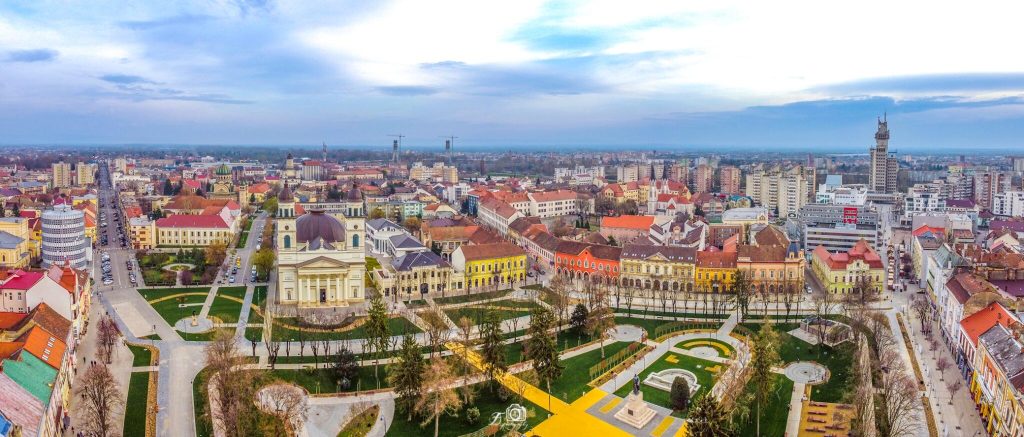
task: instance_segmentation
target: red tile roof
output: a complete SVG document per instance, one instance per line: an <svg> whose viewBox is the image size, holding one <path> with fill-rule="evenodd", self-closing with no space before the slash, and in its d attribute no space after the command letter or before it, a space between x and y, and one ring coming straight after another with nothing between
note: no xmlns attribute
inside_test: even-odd
<svg viewBox="0 0 1024 437"><path fill-rule="evenodd" d="M623 216L611 217L602 217L600 225L602 229L607 228L623 228L647 231L654 222L654 216L634 215L621 215Z"/></svg>
<svg viewBox="0 0 1024 437"><path fill-rule="evenodd" d="M503 242L501 243L464 245L460 246L466 261L473 261L497 258L523 256L526 252L521 248L513 244Z"/></svg>
<svg viewBox="0 0 1024 437"><path fill-rule="evenodd" d="M704 268L735 268L737 263L737 253L735 252L715 251L708 250L704 251L698 251L696 254L696 266Z"/></svg>
<svg viewBox="0 0 1024 437"><path fill-rule="evenodd" d="M4 312L0 312L0 330L9 330L20 324L28 315L28 313Z"/></svg>
<svg viewBox="0 0 1024 437"><path fill-rule="evenodd" d="M36 284L43 277L43 273L37 271L27 272L20 270L15 270L9 279L0 286L0 289L27 290Z"/></svg>
<svg viewBox="0 0 1024 437"><path fill-rule="evenodd" d="M1008 327L1014 324L1019 324L1021 321L999 302L993 302L986 307L960 321L960 326L972 344L977 345L979 336L993 327L998 324Z"/></svg>
<svg viewBox="0 0 1024 437"><path fill-rule="evenodd" d="M21 336L18 341L25 343L24 349L52 367L59 370L66 346L62 340L57 338L57 334L51 333L37 325Z"/></svg>
<svg viewBox="0 0 1024 437"><path fill-rule="evenodd" d="M813 252L813 255L824 261L829 268L835 270L842 269L846 269L849 263L860 259L872 268L879 269L884 268L881 259L868 245L866 241L862 239L855 244L848 252L832 254L822 246L818 246Z"/></svg>

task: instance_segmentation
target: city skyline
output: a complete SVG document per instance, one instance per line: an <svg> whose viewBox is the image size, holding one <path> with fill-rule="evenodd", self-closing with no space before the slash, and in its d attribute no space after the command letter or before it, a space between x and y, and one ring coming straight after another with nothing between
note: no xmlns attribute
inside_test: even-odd
<svg viewBox="0 0 1024 437"><path fill-rule="evenodd" d="M903 152L970 149L1011 150L1023 132L1024 61L1002 54L998 43L1021 39L1010 4L998 15L985 10L927 9L922 4L790 5L705 5L531 2L509 4L376 2L371 5L257 1L130 4L113 1L80 6L53 2L10 3L0 6L0 58L5 78L0 90L0 144L319 144L387 147L389 133L406 133L409 147L441 147L440 135L458 134L457 146L500 149L517 146L620 147L686 150L717 147L860 151L871 145L874 119L886 112L893 129L892 149Z"/></svg>

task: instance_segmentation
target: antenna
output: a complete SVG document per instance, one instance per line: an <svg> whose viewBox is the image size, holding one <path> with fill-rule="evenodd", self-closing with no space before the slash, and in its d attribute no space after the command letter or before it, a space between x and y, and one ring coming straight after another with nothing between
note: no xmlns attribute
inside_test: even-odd
<svg viewBox="0 0 1024 437"><path fill-rule="evenodd" d="M401 142L405 135L401 134L389 134L388 136L396 138L393 142L392 161L398 164L400 155Z"/></svg>
<svg viewBox="0 0 1024 437"><path fill-rule="evenodd" d="M443 136L439 138L445 139L445 152L447 156L448 164L451 165L452 161L452 151L454 140L460 137L455 136Z"/></svg>

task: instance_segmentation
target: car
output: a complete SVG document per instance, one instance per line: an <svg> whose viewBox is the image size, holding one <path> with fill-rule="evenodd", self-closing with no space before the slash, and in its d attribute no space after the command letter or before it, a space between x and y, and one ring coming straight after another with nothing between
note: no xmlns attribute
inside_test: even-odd
<svg viewBox="0 0 1024 437"><path fill-rule="evenodd" d="M234 283L235 281L235 277L233 276L232 275L229 279L229 283Z"/></svg>

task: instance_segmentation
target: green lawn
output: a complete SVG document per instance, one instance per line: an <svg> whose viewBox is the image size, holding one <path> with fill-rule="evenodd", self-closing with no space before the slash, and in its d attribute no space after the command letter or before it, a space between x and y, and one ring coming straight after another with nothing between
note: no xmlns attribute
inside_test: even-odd
<svg viewBox="0 0 1024 437"><path fill-rule="evenodd" d="M505 289L507 290L503 290L465 294L461 294L448 296L434 299L435 303L439 305L448 304L462 303L503 297L508 294L511 290Z"/></svg>
<svg viewBox="0 0 1024 437"><path fill-rule="evenodd" d="M268 371L271 377L294 383L314 394L319 393L335 393L339 391L333 368L321 368L319 369L279 369ZM359 367L359 378L356 385L340 391L347 392L373 390L378 388L378 383L374 376L374 366L369 366ZM387 365L380 364L378 370L380 388L388 388L387 377Z"/></svg>
<svg viewBox="0 0 1024 437"><path fill-rule="evenodd" d="M237 243L236 244L236 248L244 248L246 244L248 238L249 232L247 231L243 231L240 235L240 236Z"/></svg>
<svg viewBox="0 0 1024 437"><path fill-rule="evenodd" d="M138 289L138 291L147 301L166 296L184 293L209 293L211 287L183 287L181 288L152 288Z"/></svg>
<svg viewBox="0 0 1024 437"><path fill-rule="evenodd" d="M727 319L731 314L718 314L687 312L672 312L669 304L666 311L654 310L639 308L635 307L630 309L622 306L615 308L613 308L616 313L637 314L652 316L679 317L682 318L696 318Z"/></svg>
<svg viewBox="0 0 1024 437"><path fill-rule="evenodd" d="M177 297L150 304L172 328L178 320L184 319L192 316L194 311L197 316L201 311L207 296L199 295L187 295L181 297L182 302ZM240 303L224 299L215 299L208 316L222 318L226 323L237 322L241 307ZM182 338L187 341L210 341L214 336L217 330L213 330L203 333L191 334L178 331ZM146 290L158 297L174 294L165 290L161 292L154 290ZM223 330L233 332L232 328L218 328ZM180 307L183 303L189 306ZM201 290L209 291L208 287Z"/></svg>
<svg viewBox="0 0 1024 437"><path fill-rule="evenodd" d="M278 341L283 341L296 339L301 335L308 340L314 340L327 339L332 340L355 339L361 339L366 337L365 326L362 325L356 328L344 331L316 332L302 332L300 335L297 331L283 326L279 323L287 323L298 327L297 321L292 318L275 318L272 334L273 340ZM413 334L423 332L410 321L403 317L393 317L389 319L388 326L392 335L401 335L407 332Z"/></svg>
<svg viewBox="0 0 1024 437"><path fill-rule="evenodd" d="M380 411L379 406L373 405L362 412L347 422L337 436L340 437L365 437L369 432L377 421Z"/></svg>
<svg viewBox="0 0 1024 437"><path fill-rule="evenodd" d="M565 360L560 360L564 368L561 377L551 383L551 394L567 402L573 402L592 388L586 385L590 383L589 374L590 367L601 361L601 350L597 349ZM628 346L629 342L606 343L605 348L605 357L609 357Z"/></svg>
<svg viewBox="0 0 1024 437"><path fill-rule="evenodd" d="M493 413L504 412L508 406L514 403L518 403L527 409L527 424L518 432L523 432L534 427L547 418L546 412L538 406L528 401L521 401L515 398L502 400L482 383L474 385L476 396L472 405L480 411L480 416L475 424L470 424L466 419L465 408L459 410L455 416L447 415L441 415L439 423L439 437L455 437L469 434L484 428L489 421ZM420 422L414 417L413 422L405 421L407 415L397 410L394 420L387 431L386 435L398 437L427 435L433 435L433 422L428 423L425 427L420 427Z"/></svg>
<svg viewBox="0 0 1024 437"><path fill-rule="evenodd" d="M227 287L219 287L217 292L218 296L229 296L234 297L240 299L244 299L246 293L247 287L245 286L229 286Z"/></svg>
<svg viewBox="0 0 1024 437"><path fill-rule="evenodd" d="M586 344L591 341L591 337L587 335L579 336L574 331L566 329L559 333L556 337L557 346L560 351ZM523 338L520 341L506 345L506 362L512 364L520 362L524 359L524 350L527 339ZM608 346L612 344L612 340L606 340L605 346L607 351Z"/></svg>
<svg viewBox="0 0 1024 437"><path fill-rule="evenodd" d="M474 326L482 323L489 312L496 312L501 320L505 320L525 316L531 314L534 309L539 308L537 302L529 301L500 300L479 306L474 305L465 307L444 309L445 314L457 325L462 317L466 317L473 321Z"/></svg>
<svg viewBox="0 0 1024 437"><path fill-rule="evenodd" d="M766 408L761 412L760 435L765 436L781 436L785 434L786 425L789 412L789 403L793 389L793 381L783 375L776 375L776 388L773 396L766 401ZM751 407L751 415L749 420L741 424L739 436L755 436L757 427L755 421L756 407ZM746 388L748 392L753 390L753 384L748 384Z"/></svg>
<svg viewBox="0 0 1024 437"><path fill-rule="evenodd" d="M202 309L202 304L206 301L206 296L202 295L189 295L178 298L173 298L150 304L164 319L169 325L173 327L177 321L192 316L193 312L198 316ZM180 307L181 303L189 306Z"/></svg>
<svg viewBox="0 0 1024 437"><path fill-rule="evenodd" d="M219 297L215 297L210 307L208 314L209 318L216 318L225 323L234 323L238 322L240 313L242 309L242 303L228 299Z"/></svg>
<svg viewBox="0 0 1024 437"><path fill-rule="evenodd" d="M152 355L151 351L147 348L141 346L137 346L128 344L128 349L132 352L133 356L133 367L137 367L150 366L152 361Z"/></svg>
<svg viewBox="0 0 1024 437"><path fill-rule="evenodd" d="M691 402L703 396L709 392L715 381L715 375L705 369L719 364L714 362L684 355L672 353L667 353L656 362L650 364L639 376L641 383L640 389L643 394L645 401L667 408L671 408L670 403L669 392L643 384L644 379L651 373L674 368L680 368L692 372L697 378L700 388L691 398ZM632 382L629 381L615 391L616 395L625 398L632 389ZM675 411L672 416L681 417L686 417L688 411ZM675 357L679 363L672 363L668 361L669 357ZM721 366L723 371L725 366Z"/></svg>
<svg viewBox="0 0 1024 437"><path fill-rule="evenodd" d="M648 338L653 338L655 332L657 327L673 323L671 320L662 320L644 319L638 318L618 316L614 318L616 325L634 325L643 328L647 333Z"/></svg>
<svg viewBox="0 0 1024 437"><path fill-rule="evenodd" d="M265 309L267 294L267 286L255 286L251 304L263 310ZM263 337L263 327L247 327L245 331L245 338L251 340L258 341L262 341ZM251 309L249 313L248 322L250 324L264 323L264 317Z"/></svg>
<svg viewBox="0 0 1024 437"><path fill-rule="evenodd" d="M701 339L697 339L685 340L678 343L673 347L686 350L701 346L712 347L718 351L720 356L727 357L731 357L735 356L735 350L732 345L724 341L708 338L703 338ZM708 343L712 343L718 346L713 346L706 344L699 344L701 342ZM729 351L727 356L722 352L722 348ZM689 344L694 344L693 346L687 347L683 346Z"/></svg>
<svg viewBox="0 0 1024 437"><path fill-rule="evenodd" d="M146 424L149 382L150 372L133 372L130 377L126 404L125 417L122 433L124 437L145 437L146 433Z"/></svg>
<svg viewBox="0 0 1024 437"><path fill-rule="evenodd" d="M789 334L788 331L795 329L800 325L793 323L777 323L773 326L780 334L781 343L779 351L781 359L787 363L798 361L811 361L819 363L827 367L830 371L830 379L824 384L813 386L811 399L823 402L842 402L850 375L850 369L853 358L854 346L851 342L844 343L835 348L824 346L813 346ZM745 323L741 325L756 333L760 328L761 324L757 323ZM833 319L837 316L828 316Z"/></svg>

